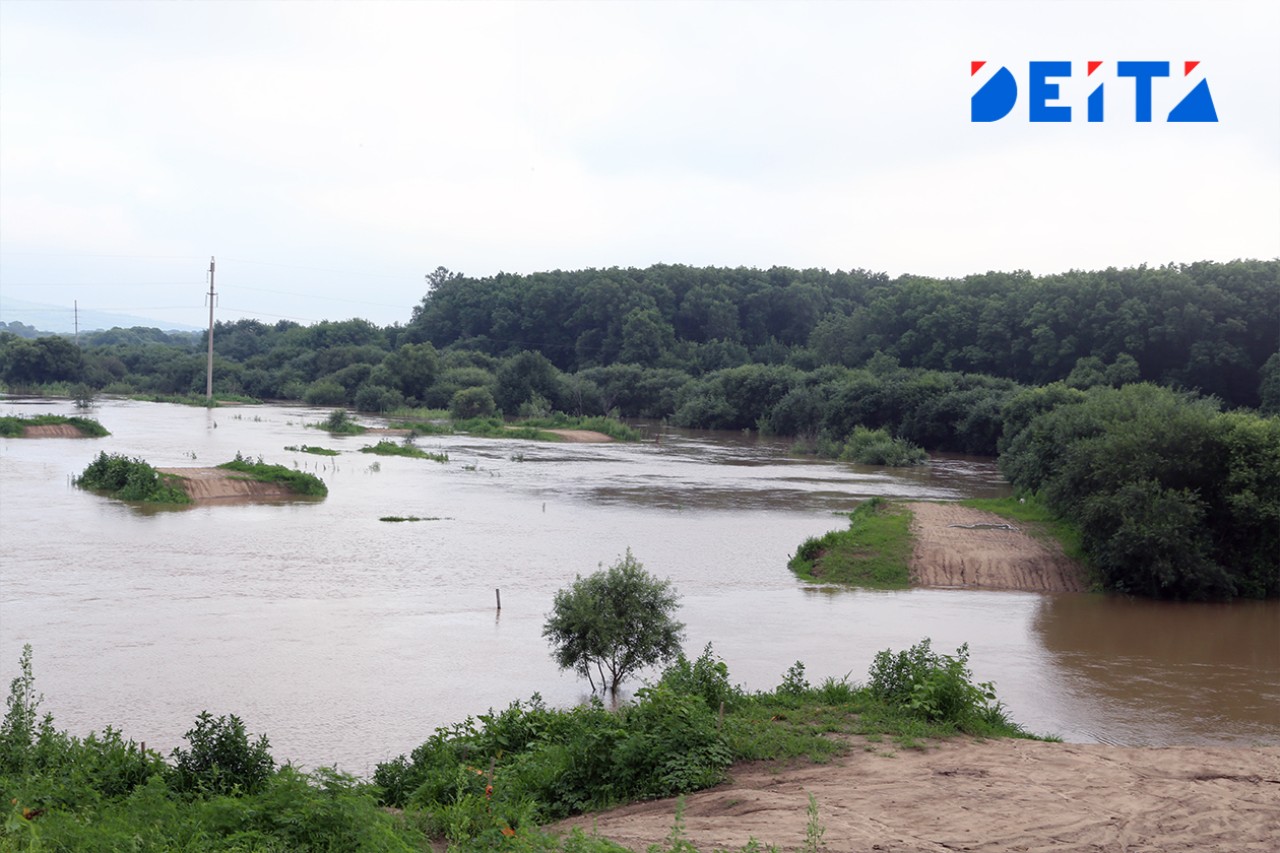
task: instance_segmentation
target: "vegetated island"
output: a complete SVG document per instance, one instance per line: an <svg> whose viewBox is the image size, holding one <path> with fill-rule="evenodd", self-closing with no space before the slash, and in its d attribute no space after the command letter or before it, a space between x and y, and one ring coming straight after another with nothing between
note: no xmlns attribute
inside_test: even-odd
<svg viewBox="0 0 1280 853"><path fill-rule="evenodd" d="M31 438L54 437L79 438L86 437L103 437L111 434L96 419L83 417L46 414L33 416L10 416L0 417L0 437L12 437Z"/></svg>
<svg viewBox="0 0 1280 853"><path fill-rule="evenodd" d="M1010 499L934 503L926 502L892 502L875 497L851 512L849 527L806 540L789 562L789 568L804 580L896 590L912 586L1033 591L1085 591L1091 586L1086 567L1079 555L1078 536L1068 527L1056 522L1034 501L1028 503Z"/></svg>
<svg viewBox="0 0 1280 853"><path fill-rule="evenodd" d="M143 460L103 452L75 480L76 485L120 500L156 504L180 505L228 499L275 499L305 497L321 498L327 495L329 489L317 476L281 466L252 461L237 454L235 459L212 468L155 468Z"/></svg>
<svg viewBox="0 0 1280 853"><path fill-rule="evenodd" d="M336 435L358 435L370 432L377 434L404 436L463 434L476 437L574 443L606 443L616 441L634 442L641 440L641 433L617 418L606 416L571 416L558 412L523 418L510 422L493 413L474 415L468 412L428 409L403 409L390 413L390 425L384 428L370 427L357 423L345 409L336 409L322 422L308 425Z"/></svg>

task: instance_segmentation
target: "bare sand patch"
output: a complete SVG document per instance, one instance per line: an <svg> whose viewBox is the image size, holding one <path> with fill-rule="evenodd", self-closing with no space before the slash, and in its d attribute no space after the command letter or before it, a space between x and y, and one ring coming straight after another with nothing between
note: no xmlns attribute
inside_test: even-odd
<svg viewBox="0 0 1280 853"><path fill-rule="evenodd" d="M1050 539L1033 537L1012 522L988 512L951 503L913 503L906 504L913 514L911 528L915 541L910 567L912 584L920 586L1068 592L1084 591L1088 588L1082 567L1065 555L1057 544Z"/></svg>
<svg viewBox="0 0 1280 853"><path fill-rule="evenodd" d="M1093 853L1165 853L1215 851L1275 851L1280 833L1280 748L1131 748L1009 740L978 742L964 737L933 743L925 749L900 750L851 737L852 751L824 765L780 766L768 762L735 766L731 783L686 797L685 836L703 851L740 848L753 837L791 852L804 844L809 794L816 798L827 853L981 851L1089 851ZM669 835L676 806L674 800L660 800L570 819L552 828L584 827L638 852Z"/></svg>
<svg viewBox="0 0 1280 853"><path fill-rule="evenodd" d="M283 483L262 482L247 478L243 473L217 468L156 468L159 472L180 478L178 483L192 500L202 502L251 498L266 499L292 498L297 496Z"/></svg>
<svg viewBox="0 0 1280 853"><path fill-rule="evenodd" d="M566 443L607 443L615 441L612 437L596 431L572 429L545 429L544 431L560 436Z"/></svg>
<svg viewBox="0 0 1280 853"><path fill-rule="evenodd" d="M78 428L71 424L43 424L41 425L28 425L23 427L23 437L30 438L56 437L77 438L87 437Z"/></svg>

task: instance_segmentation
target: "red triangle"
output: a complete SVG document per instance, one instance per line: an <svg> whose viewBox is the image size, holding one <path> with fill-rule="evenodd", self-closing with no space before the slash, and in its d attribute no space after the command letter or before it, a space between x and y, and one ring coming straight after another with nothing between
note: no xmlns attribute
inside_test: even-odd
<svg viewBox="0 0 1280 853"><path fill-rule="evenodd" d="M977 73L985 63L985 61L971 61L971 76Z"/></svg>
<svg viewBox="0 0 1280 853"><path fill-rule="evenodd" d="M1102 64L1102 61L1089 61L1087 65L1088 67L1087 74L1090 75Z"/></svg>
<svg viewBox="0 0 1280 853"><path fill-rule="evenodd" d="M1200 65L1199 61L1184 61L1184 76L1188 75L1199 63Z"/></svg>

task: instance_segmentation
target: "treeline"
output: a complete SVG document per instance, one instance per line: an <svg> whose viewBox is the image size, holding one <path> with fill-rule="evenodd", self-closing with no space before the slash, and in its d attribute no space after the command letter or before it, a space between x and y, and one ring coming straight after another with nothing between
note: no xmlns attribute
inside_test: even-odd
<svg viewBox="0 0 1280 853"><path fill-rule="evenodd" d="M799 450L847 456L856 430L885 430L890 440L938 451L1001 456L1006 474L1019 490L1046 494L1053 509L1083 527L1087 550L1105 585L1148 595L1202 598L1280 595L1280 563L1271 550L1280 521L1260 508L1276 491L1247 471L1275 471L1280 380L1280 261L1234 261L1045 276L993 273L948 281L867 273L662 266L469 278L438 268L408 324L381 328L359 319L303 325L245 320L215 326L214 392L383 412L404 407L450 408L461 416L604 415L658 419L683 427L742 430L796 437ZM81 348L58 336L27 340L0 332L0 379L9 389L79 383L106 393L191 394L204 392L206 339L142 328L81 335ZM1161 440L1139 448L1135 436L1158 434Z"/></svg>
<svg viewBox="0 0 1280 853"><path fill-rule="evenodd" d="M359 319L304 325L246 320L215 325L215 390L263 398L307 399L318 404L357 405L356 393L368 387L360 408L376 411L398 395L426 405L445 408L455 390L493 380L499 365L527 351L539 353L558 371L573 374L619 364L654 372L663 385L747 365L785 365L805 373L823 366L865 367L878 357L900 367L996 377L1034 386L1062 380L1078 388L1146 381L1215 396L1227 404L1280 412L1280 261L1245 261L1084 272L1038 277L1023 273L991 273L950 280L841 271L661 266L469 278L440 269L428 277L430 289L407 324L381 328ZM205 335L169 334L152 328L82 334L79 354L67 337L20 338L0 330L0 380L10 387L81 381L99 390L179 394L203 390ZM449 379L422 373L427 343L445 357L434 366Z"/></svg>
<svg viewBox="0 0 1280 853"><path fill-rule="evenodd" d="M565 371L618 363L677 368L698 373L749 363L791 363L803 369L831 363L856 368L880 351L907 367L988 374L1034 385L1069 379L1073 372L1119 374L1127 381L1150 381L1215 394L1231 405L1258 406L1261 367L1277 350L1277 319L1280 315L1280 262L1248 260L1083 272L1037 277L1024 273L990 273L951 280L851 271L654 266L644 269L610 269L469 278L438 269L408 328L409 339L503 355L536 349Z"/></svg>

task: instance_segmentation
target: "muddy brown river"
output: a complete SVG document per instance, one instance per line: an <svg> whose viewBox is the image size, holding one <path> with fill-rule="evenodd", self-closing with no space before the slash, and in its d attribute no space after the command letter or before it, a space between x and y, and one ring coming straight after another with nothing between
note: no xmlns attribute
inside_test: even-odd
<svg viewBox="0 0 1280 853"><path fill-rule="evenodd" d="M931 500L1002 494L1006 489L990 460L939 457L926 468L894 471L788 456L786 443L751 436L662 430L651 426L640 444L550 444L448 437L418 439L420 448L449 453L449 463L359 454L375 437L333 437L308 427L327 412L295 405L206 409L126 401L103 401L92 413L114 434L104 439L0 439L0 684L14 677L23 643L33 644L37 685L59 726L81 734L110 724L162 751L177 746L199 711L239 714L253 733L268 733L276 758L308 766L331 764L358 775L422 742L434 728L538 692L551 704L568 705L586 697L586 684L556 669L540 630L555 591L630 547L650 571L675 581L691 655L710 642L747 689L774 687L790 664L801 659L812 682L831 676L862 680L876 650L905 647L927 635L944 652L968 641L977 678L992 681L1015 721L1081 743L1280 745L1280 601L1217 605L1157 603L1101 595L929 590L880 592L807 586L788 573L785 561L803 539L843 525L839 515L871 495ZM331 487L323 502L237 503L147 511L75 489L69 482L102 450L142 457L156 466L209 466L242 454L315 472ZM0 414L74 413L67 401L0 400ZM301 443L339 449L339 457L321 457L284 450ZM378 521L391 514L431 520L397 524Z"/></svg>

